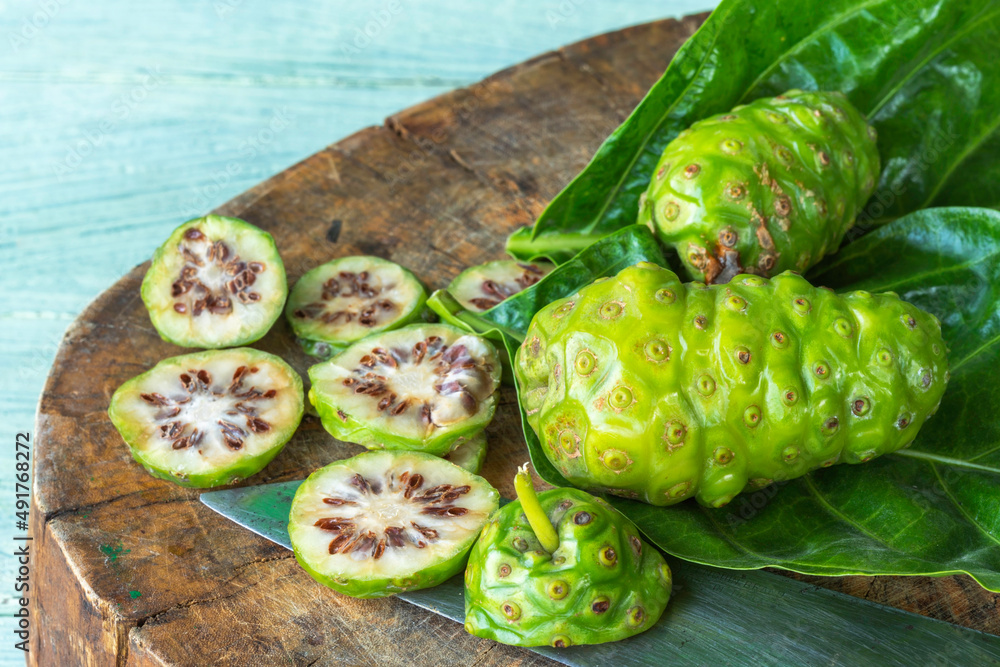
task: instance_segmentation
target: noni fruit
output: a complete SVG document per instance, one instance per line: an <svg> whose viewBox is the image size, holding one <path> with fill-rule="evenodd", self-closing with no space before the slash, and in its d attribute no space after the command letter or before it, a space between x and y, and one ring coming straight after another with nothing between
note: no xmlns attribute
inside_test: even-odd
<svg viewBox="0 0 1000 667"><path fill-rule="evenodd" d="M644 262L554 302L537 313L516 356L514 368L528 420L552 464L574 485L665 506L693 497L706 506L722 507L745 488L756 488L837 463L861 463L909 445L940 403L948 378L946 351L937 319L889 293L852 292L841 295L813 286L797 274L785 273L769 279L753 275L738 275L727 285L683 284L673 272Z"/></svg>
<svg viewBox="0 0 1000 667"><path fill-rule="evenodd" d="M638 222L649 225L661 240L676 249L691 279L722 284L741 272L769 276L788 270L804 271L837 248L874 188L881 170L875 131L841 93L790 91L779 97L761 99L696 123L676 137L664 150L640 203Z"/></svg>
<svg viewBox="0 0 1000 667"><path fill-rule="evenodd" d="M526 495L518 486L519 499L501 508L490 518L470 555L465 578L466 630L474 635L513 645L563 647L621 640L650 628L660 618L669 600L673 575L661 554L641 538L635 525L606 502L580 490L565 488L549 490L536 496L532 490Z"/></svg>

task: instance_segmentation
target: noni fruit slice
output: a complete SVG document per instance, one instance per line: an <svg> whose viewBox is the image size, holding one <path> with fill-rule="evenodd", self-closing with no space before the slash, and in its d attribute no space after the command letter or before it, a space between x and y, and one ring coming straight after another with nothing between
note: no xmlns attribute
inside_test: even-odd
<svg viewBox="0 0 1000 667"><path fill-rule="evenodd" d="M460 274L449 284L448 291L463 307L474 312L480 312L488 310L513 295L533 285L550 272L555 267L549 262L523 262L515 260L501 260L471 267Z"/></svg>
<svg viewBox="0 0 1000 667"><path fill-rule="evenodd" d="M130 449L133 457L153 475L186 486L204 488L237 482L258 472L278 454L295 431L302 417L304 402L302 380L281 358L249 347L187 354L166 359L149 371L126 382L114 393L108 414Z"/></svg>
<svg viewBox="0 0 1000 667"><path fill-rule="evenodd" d="M420 318L427 296L423 285L410 271L390 261L370 256L352 256L332 260L305 273L292 288L285 311L286 317L307 353L327 359L365 336L401 327Z"/></svg>
<svg viewBox="0 0 1000 667"><path fill-rule="evenodd" d="M640 203L639 222L650 226L660 239L676 249L691 279L722 284L741 272L769 276L791 269L803 271L837 248L875 187L881 169L875 131L841 93L790 91L778 97L761 99L696 123L673 140L664 150Z"/></svg>
<svg viewBox="0 0 1000 667"><path fill-rule="evenodd" d="M486 480L437 457L417 452L367 452L346 460L334 462L314 472L298 489L292 503L288 528L296 560L317 581L344 594L366 599L439 585L462 569L469 551L490 514L497 509L499 495Z"/></svg>
<svg viewBox="0 0 1000 667"><path fill-rule="evenodd" d="M721 507L743 490L797 477L815 469L839 463L861 463L909 445L940 403L949 376L946 349L937 319L890 293L851 292L842 295L812 286L800 276L786 272L769 280L758 276L739 275L726 285L684 284L670 271L649 263L633 266L538 311L517 354L515 368L527 417L550 461L572 484L665 506L695 496L702 505Z"/></svg>
<svg viewBox="0 0 1000 667"><path fill-rule="evenodd" d="M465 576L466 630L471 634L514 645L563 647L620 640L649 629L662 616L672 589L672 574L661 553L643 540L634 524L602 500L580 490L565 488L550 490L535 496L529 482L517 485L519 499L496 511L471 552ZM528 477L522 468L519 478Z"/></svg>
<svg viewBox="0 0 1000 667"><path fill-rule="evenodd" d="M485 433L481 432L471 437L463 440L450 452L446 454L443 458L456 465L475 474L479 473L484 463L488 450L488 443Z"/></svg>
<svg viewBox="0 0 1000 667"><path fill-rule="evenodd" d="M156 250L142 284L141 295L154 326L164 340L185 347L218 348L244 345L260 339L280 316L287 294L286 274L280 255L270 234L240 219L211 215L185 222Z"/></svg>
<svg viewBox="0 0 1000 667"><path fill-rule="evenodd" d="M312 386L309 396L328 432L338 439L359 444L371 449L409 449L442 456L461 443L460 438L468 438L483 430L493 418L496 402L495 393L500 381L501 366L495 347L485 339L442 324L411 325L363 339L329 360L309 368Z"/></svg>

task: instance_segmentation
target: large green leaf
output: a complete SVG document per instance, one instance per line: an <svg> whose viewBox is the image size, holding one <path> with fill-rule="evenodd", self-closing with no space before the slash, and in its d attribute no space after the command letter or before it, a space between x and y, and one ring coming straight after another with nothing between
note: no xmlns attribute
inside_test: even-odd
<svg viewBox="0 0 1000 667"><path fill-rule="evenodd" d="M654 543L671 554L690 561L735 569L752 569L770 566L816 575L969 573L986 588L1000 592L1000 387L995 380L1000 364L1000 213L985 209L948 208L923 210L889 224L850 245L811 274L811 282L845 290L890 291L940 317L950 352L951 379L938 414L927 422L910 448L863 465L837 466L740 496L724 509L706 509L690 501L666 509L609 497ZM567 484L548 464L530 428L525 428L532 457L542 477L555 484Z"/></svg>
<svg viewBox="0 0 1000 667"><path fill-rule="evenodd" d="M550 204L533 227L518 231L508 241L508 251L524 259L541 253L564 260L597 238L635 222L639 198L663 149L680 131L697 120L760 97L771 96L792 88L843 91L872 121L878 130L884 172L874 195L853 233L854 237L909 212L928 206L961 205L1000 207L1000 83L1000 59L995 56L1000 37L1000 2L975 0L724 0L679 52L662 77L627 120L602 145L588 166Z"/></svg>

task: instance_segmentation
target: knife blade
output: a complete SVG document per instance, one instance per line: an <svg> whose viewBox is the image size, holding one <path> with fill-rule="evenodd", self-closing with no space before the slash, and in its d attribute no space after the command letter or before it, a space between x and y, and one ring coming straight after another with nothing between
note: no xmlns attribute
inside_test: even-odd
<svg viewBox="0 0 1000 667"><path fill-rule="evenodd" d="M884 606L763 571L731 571L699 565L667 557L674 574L674 592L664 615L652 629L621 642L561 649L542 647L529 649L562 664L578 667L650 667L662 665L728 665L754 667L761 665L838 665L872 664L910 666L914 664L1000 665L1000 637ZM301 480L202 493L201 500L208 507L258 535L291 549L287 525L292 500ZM398 594L400 599L460 623L464 623L464 582L460 574L437 587Z"/></svg>

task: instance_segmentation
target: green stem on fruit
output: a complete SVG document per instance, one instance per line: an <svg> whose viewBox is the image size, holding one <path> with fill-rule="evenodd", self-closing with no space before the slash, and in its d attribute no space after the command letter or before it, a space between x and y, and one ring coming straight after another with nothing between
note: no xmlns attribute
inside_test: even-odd
<svg viewBox="0 0 1000 667"><path fill-rule="evenodd" d="M525 515L534 533L544 549L551 554L559 547L559 538L551 522L545 513L541 506L533 486L532 479L525 464L519 468L515 478L515 489L517 497L520 502Z"/></svg>

